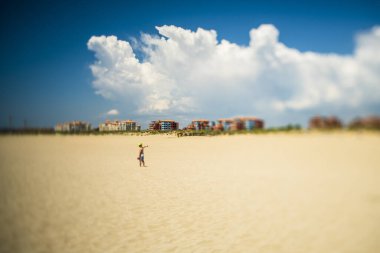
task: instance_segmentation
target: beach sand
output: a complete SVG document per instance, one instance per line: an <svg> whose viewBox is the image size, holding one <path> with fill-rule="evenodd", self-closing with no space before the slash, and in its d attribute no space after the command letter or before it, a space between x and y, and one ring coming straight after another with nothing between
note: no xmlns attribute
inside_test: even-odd
<svg viewBox="0 0 380 253"><path fill-rule="evenodd" d="M380 252L380 135L373 133L339 133L277 134L179 138L167 135L147 136L0 136L0 252L206 252L270 252L277 253ZM145 150L146 168L138 167L138 146L140 142L150 146Z"/></svg>

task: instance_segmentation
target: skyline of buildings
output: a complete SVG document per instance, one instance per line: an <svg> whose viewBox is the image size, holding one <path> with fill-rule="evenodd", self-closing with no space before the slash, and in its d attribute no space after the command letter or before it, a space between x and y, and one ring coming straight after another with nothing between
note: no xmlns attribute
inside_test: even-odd
<svg viewBox="0 0 380 253"><path fill-rule="evenodd" d="M213 121L205 119L198 119L192 120L190 124L189 124L181 130L193 130L198 131L203 130L224 131L247 130L260 129L264 128L264 121L256 117L236 117L232 118L224 118ZM125 132L142 131L141 126L136 121L128 119L129 120L107 120L104 122L99 124L97 128L91 130L91 123L80 121L74 121L56 124L54 128L55 132L79 132L95 130L101 132ZM145 130L154 131L174 131L180 129L180 123L174 120L160 120L154 120L150 122L148 128Z"/></svg>
<svg viewBox="0 0 380 253"><path fill-rule="evenodd" d="M191 121L191 123L181 129L179 123L174 120L155 120L151 121L147 129L142 129L138 122L133 120L107 120L104 122L99 124L97 128L92 128L90 123L82 121L73 121L55 124L54 132L72 132L70 133L95 131L104 132L134 132L143 130L156 131L169 131L182 130L199 131L203 130L218 131L234 131L245 130L264 129L265 125L264 120L256 117L233 117L231 118L221 118L215 121L211 121L206 119L195 119ZM376 116L358 117L351 120L348 124L344 124L337 116L322 116L318 115L310 118L307 127L309 129L340 129L346 127L352 129L380 129L380 116Z"/></svg>

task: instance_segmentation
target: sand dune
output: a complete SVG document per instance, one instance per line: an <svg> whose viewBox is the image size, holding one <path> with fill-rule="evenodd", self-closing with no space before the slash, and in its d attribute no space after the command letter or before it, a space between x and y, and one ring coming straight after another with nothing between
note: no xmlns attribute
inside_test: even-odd
<svg viewBox="0 0 380 253"><path fill-rule="evenodd" d="M205 137L143 136L0 136L0 252L250 252L290 252L326 253L331 252L378 252L380 246L380 135L368 133L329 133L323 134L287 134ZM139 141L149 145L145 153L147 168L139 168L137 158Z"/></svg>

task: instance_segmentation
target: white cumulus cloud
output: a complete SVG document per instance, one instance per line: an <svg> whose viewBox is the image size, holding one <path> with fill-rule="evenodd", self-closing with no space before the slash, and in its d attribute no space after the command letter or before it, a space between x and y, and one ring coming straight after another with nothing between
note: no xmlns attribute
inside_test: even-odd
<svg viewBox="0 0 380 253"><path fill-rule="evenodd" d="M119 115L119 111L117 109L113 109L111 110L106 113L106 115L111 116Z"/></svg>
<svg viewBox="0 0 380 253"><path fill-rule="evenodd" d="M218 41L216 31L199 28L193 31L174 26L166 26L156 27L158 35L143 34L134 46L143 53L142 61L137 58L130 43L119 39L115 36L92 36L88 42L88 48L95 52L96 61L90 66L94 79L93 85L96 92L104 97L121 101L132 111L141 115L170 115L174 116L197 115L213 118L222 116L245 115L257 115L275 122L280 118L285 120L295 114L341 112L350 114L366 112L372 108L380 108L380 27L375 27L371 30L357 35L355 51L350 55L326 54L311 52L304 52L288 47L279 41L279 31L272 25L266 24L250 31L250 42L248 46L239 45L223 39Z"/></svg>

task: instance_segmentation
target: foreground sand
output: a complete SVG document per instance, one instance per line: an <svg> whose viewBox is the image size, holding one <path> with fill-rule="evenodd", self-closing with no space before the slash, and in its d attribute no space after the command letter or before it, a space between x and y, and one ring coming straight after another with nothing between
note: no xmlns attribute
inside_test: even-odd
<svg viewBox="0 0 380 253"><path fill-rule="evenodd" d="M261 252L317 253L336 252L380 252L380 236L380 134L363 134L336 133L332 134L307 134L200 137L144 136L1 136L0 142L0 252ZM138 167L137 154L139 141L150 146L146 151L147 168Z"/></svg>

